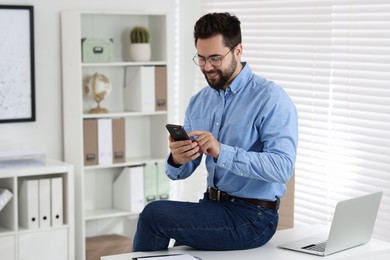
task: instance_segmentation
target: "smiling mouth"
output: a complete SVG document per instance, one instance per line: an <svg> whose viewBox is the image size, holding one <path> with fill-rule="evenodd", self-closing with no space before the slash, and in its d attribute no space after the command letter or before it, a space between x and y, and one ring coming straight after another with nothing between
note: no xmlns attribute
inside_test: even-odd
<svg viewBox="0 0 390 260"><path fill-rule="evenodd" d="M215 71L211 72L209 72L206 74L209 80L216 80L219 76L219 74Z"/></svg>

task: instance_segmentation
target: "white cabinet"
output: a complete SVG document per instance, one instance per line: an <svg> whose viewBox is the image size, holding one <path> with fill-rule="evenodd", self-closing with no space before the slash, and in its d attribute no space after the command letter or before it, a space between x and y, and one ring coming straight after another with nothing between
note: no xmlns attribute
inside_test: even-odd
<svg viewBox="0 0 390 260"><path fill-rule="evenodd" d="M137 166L149 163L164 162L168 151L168 134L164 126L168 121L169 109L172 105L173 71L171 64L174 50L168 46L173 46L173 20L166 14L159 13L95 12L66 11L61 14L63 98L65 160L75 166L76 186L76 230L76 249L77 259L86 259L86 237L110 234L119 234L132 239L138 214L115 207L113 201L113 184L125 167ZM86 143L96 139L96 135L102 134L103 130L97 133L84 126L85 120L105 120L124 119L124 133L125 160L117 163L99 160L99 153L89 156ZM140 90L140 85L150 88L151 76L156 84L162 83L159 76L148 74L135 74L141 72L150 73L150 68L165 68L165 77L162 77L166 86L167 110L135 108L127 103L139 100L147 104L142 100L152 92ZM134 62L129 59L129 33L132 28L139 25L149 28L151 35L151 60L146 62ZM105 97L100 105L109 111L106 113L88 113L95 106L94 102L86 95L84 87L95 73L104 75L111 85L111 94ZM107 38L113 43L109 50L111 56L108 61L100 62L83 62L83 52L82 39L98 39L106 42ZM97 142L91 149L102 149L100 137ZM85 163L86 158L92 158L93 163Z"/></svg>
<svg viewBox="0 0 390 260"><path fill-rule="evenodd" d="M75 260L74 242L74 183L73 166L66 163L50 160L46 160L45 165L39 166L28 166L0 168L0 188L4 188L10 190L13 194L12 198L0 212L0 259L34 260L38 259L45 260L57 259L66 260ZM27 181L52 180L61 180L61 185L54 189L50 189L49 202L54 197L61 197L56 206L61 209L61 222L54 225L50 223L46 225L37 226L33 228L26 228L20 221L25 213L24 209L19 205L29 205L32 196L24 197L20 195L23 188L23 184ZM35 221L38 221L39 215ZM51 212L52 205L49 210Z"/></svg>
<svg viewBox="0 0 390 260"><path fill-rule="evenodd" d="M68 233L66 229L61 229L47 230L45 229L40 232L28 233L23 233L18 236L18 259L23 260L54 260L52 259L61 260L66 260L71 259L69 255L68 249L66 241L67 241Z"/></svg>
<svg viewBox="0 0 390 260"><path fill-rule="evenodd" d="M0 255L2 259L15 259L15 236L13 235L8 235L4 236L0 236L0 245L1 243L0 250Z"/></svg>

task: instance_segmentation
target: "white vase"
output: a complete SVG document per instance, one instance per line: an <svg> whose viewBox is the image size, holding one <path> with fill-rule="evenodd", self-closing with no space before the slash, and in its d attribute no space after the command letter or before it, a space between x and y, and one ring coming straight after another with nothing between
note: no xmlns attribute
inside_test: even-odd
<svg viewBox="0 0 390 260"><path fill-rule="evenodd" d="M151 57L151 48L150 43L133 43L129 45L130 50L129 51L130 55L130 59L133 61L150 61Z"/></svg>

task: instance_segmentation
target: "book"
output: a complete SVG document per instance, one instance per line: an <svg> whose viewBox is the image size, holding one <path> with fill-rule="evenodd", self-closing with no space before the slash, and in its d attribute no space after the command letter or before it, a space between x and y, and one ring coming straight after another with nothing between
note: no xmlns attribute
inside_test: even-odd
<svg viewBox="0 0 390 260"><path fill-rule="evenodd" d="M0 188L0 212L3 209L12 198L13 197L13 193L9 190L4 188Z"/></svg>
<svg viewBox="0 0 390 260"><path fill-rule="evenodd" d="M118 118L116 119L112 119L112 145L113 145L112 149L113 163L124 163L125 161L126 154L125 139L125 119L123 118Z"/></svg>
<svg viewBox="0 0 390 260"><path fill-rule="evenodd" d="M156 111L166 111L167 109L167 71L166 66L156 66L155 69L155 107Z"/></svg>
<svg viewBox="0 0 390 260"><path fill-rule="evenodd" d="M83 130L84 138L84 165L97 165L98 163L98 134L97 119L85 119L83 122L84 126Z"/></svg>
<svg viewBox="0 0 390 260"><path fill-rule="evenodd" d="M18 196L19 218L19 223L21 227L28 229L35 229L39 228L39 186L39 179L26 179L22 181Z"/></svg>

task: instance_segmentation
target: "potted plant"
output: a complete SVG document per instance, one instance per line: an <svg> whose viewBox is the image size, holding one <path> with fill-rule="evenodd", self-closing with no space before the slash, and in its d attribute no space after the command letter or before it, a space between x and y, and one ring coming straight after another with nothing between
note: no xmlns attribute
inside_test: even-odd
<svg viewBox="0 0 390 260"><path fill-rule="evenodd" d="M149 61L151 58L150 34L149 30L146 27L140 26L134 26L130 32L130 56L131 60L136 61Z"/></svg>

